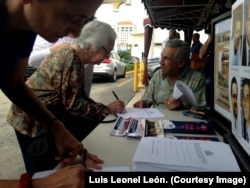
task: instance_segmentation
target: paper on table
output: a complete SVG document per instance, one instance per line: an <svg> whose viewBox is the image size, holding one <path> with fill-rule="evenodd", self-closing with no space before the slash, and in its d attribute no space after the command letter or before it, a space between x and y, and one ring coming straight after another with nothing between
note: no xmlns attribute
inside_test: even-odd
<svg viewBox="0 0 250 188"><path fill-rule="evenodd" d="M161 171L241 171L238 165L235 157L229 145L222 142L207 141L197 140L184 140L172 139L157 137L143 137L140 142L135 153L133 160L135 167L135 171L142 171L147 169L149 171L157 171L157 169Z"/></svg>
<svg viewBox="0 0 250 188"><path fill-rule="evenodd" d="M92 170L96 172L128 172L130 171L129 167L125 166L120 166L118 167L103 167L103 168L99 170L93 169ZM38 178L42 178L47 176L55 172L56 172L57 169L52 169L54 170L49 170L38 172L33 175L32 179Z"/></svg>
<svg viewBox="0 0 250 188"><path fill-rule="evenodd" d="M166 117L156 108L142 108L144 109L138 108L126 108L126 111L124 113L118 114L116 115L118 115L125 118L151 118Z"/></svg>
<svg viewBox="0 0 250 188"><path fill-rule="evenodd" d="M192 91L184 82L180 81L176 81L175 83L173 96L175 99L179 99L179 97L181 101L184 101L190 103L193 107L198 106L197 103L197 102Z"/></svg>

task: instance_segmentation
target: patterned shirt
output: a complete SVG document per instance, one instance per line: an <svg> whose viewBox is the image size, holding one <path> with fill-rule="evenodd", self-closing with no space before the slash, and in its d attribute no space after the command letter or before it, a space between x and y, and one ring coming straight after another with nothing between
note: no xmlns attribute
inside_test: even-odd
<svg viewBox="0 0 250 188"><path fill-rule="evenodd" d="M103 104L95 102L91 99L87 98L83 90L84 87L83 82L84 70L84 66L81 61L75 50L68 45L65 45L65 47L61 48L56 51L52 53L43 61L38 69L34 73L26 82L27 84L43 102L47 105L51 105L62 104L66 109L69 112L73 115L86 116L97 119L98 117L102 118L102 113L104 108L105 108ZM34 137L38 134L42 126L37 122L16 106L12 104L7 120L16 130L22 134Z"/></svg>
<svg viewBox="0 0 250 188"><path fill-rule="evenodd" d="M166 78L162 75L162 71L159 69L153 76L149 83L147 90L143 96L142 99L146 102L147 106L149 106L153 105L153 107L162 108L166 108L165 103L164 105L164 100L172 96L173 94L174 88L174 84L172 85L169 84ZM195 97L197 101L198 106L204 106L206 105L205 92L205 79L204 75L198 72L187 67L184 70L181 74L177 80L184 82L193 92ZM185 102L182 102L183 106L187 108L191 108L191 105Z"/></svg>

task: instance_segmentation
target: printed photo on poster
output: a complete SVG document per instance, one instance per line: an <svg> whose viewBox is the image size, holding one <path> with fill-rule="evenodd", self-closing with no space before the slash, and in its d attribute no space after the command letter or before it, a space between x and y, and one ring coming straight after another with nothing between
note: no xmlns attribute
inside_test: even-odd
<svg viewBox="0 0 250 188"><path fill-rule="evenodd" d="M230 49L230 64L236 66L241 65L242 49L242 44L243 20L243 4L241 3L232 10L232 26L231 30Z"/></svg>
<svg viewBox="0 0 250 188"><path fill-rule="evenodd" d="M242 23L242 40L242 51L240 55L243 58L239 59L238 58L237 67L233 62L229 64L229 76L231 84L230 91L230 109L232 117L231 119L232 132L235 137L239 143L242 147L248 154L250 157L250 137L249 139L250 133L250 50L250 16L250 0L237 0L232 7L232 20L234 20L235 24L232 24L232 28L231 35L232 37L234 32L233 28L236 27L236 22L241 19ZM233 50L232 52L230 48L230 52L229 56L231 61L235 55Z"/></svg>
<svg viewBox="0 0 250 188"><path fill-rule="evenodd" d="M243 130L243 137L249 144L250 136L250 79L246 78L245 78L243 79L242 80L242 85L241 90L242 88L241 94L242 92L241 97L242 114L243 116L242 120Z"/></svg>
<svg viewBox="0 0 250 188"><path fill-rule="evenodd" d="M214 107L217 112L230 121L231 116L230 111L229 97L228 88L229 63L230 54L229 46L230 48L231 21L231 17L229 17L215 24L215 30L214 28L215 33L214 44L214 74L215 72L214 79Z"/></svg>

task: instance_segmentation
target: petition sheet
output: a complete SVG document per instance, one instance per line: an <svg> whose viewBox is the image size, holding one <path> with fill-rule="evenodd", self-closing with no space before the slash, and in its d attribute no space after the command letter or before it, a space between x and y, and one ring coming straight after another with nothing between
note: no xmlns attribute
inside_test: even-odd
<svg viewBox="0 0 250 188"><path fill-rule="evenodd" d="M131 118L129 117L134 118L157 118L166 117L156 108L142 108L144 109L138 108L126 108L126 111L123 113L116 114L118 115L125 118Z"/></svg>
<svg viewBox="0 0 250 188"><path fill-rule="evenodd" d="M101 169L100 170L92 169L93 170L96 172L130 172L130 170L128 166L120 166L116 167L104 167ZM33 175L32 179L41 178L45 177L57 171L57 169L52 169L54 170L49 170L38 172L37 172Z"/></svg>
<svg viewBox="0 0 250 188"><path fill-rule="evenodd" d="M195 140L184 140L172 139L156 137L143 137L140 142L138 146L135 154L133 160L136 167L137 163L140 167L144 163L145 166L153 166L161 168L165 167L166 170L174 170L183 171L189 169L186 167L190 167L190 172L197 168L197 171L240 171L240 169L233 154L229 145L222 142L207 141Z"/></svg>

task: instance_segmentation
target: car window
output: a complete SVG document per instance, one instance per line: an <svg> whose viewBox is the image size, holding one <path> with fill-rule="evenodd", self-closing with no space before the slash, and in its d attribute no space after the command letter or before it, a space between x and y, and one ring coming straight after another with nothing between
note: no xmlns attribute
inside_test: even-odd
<svg viewBox="0 0 250 188"><path fill-rule="evenodd" d="M113 52L110 53L110 58L114 59L115 58Z"/></svg>

